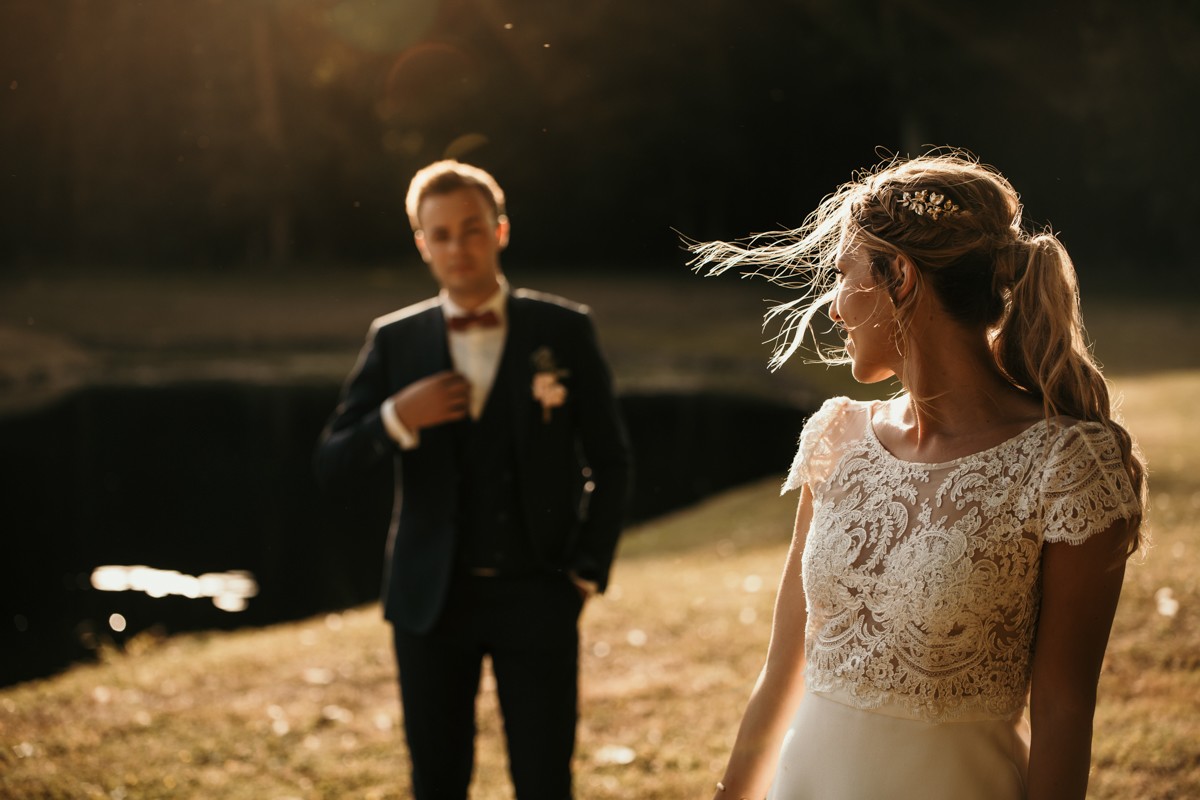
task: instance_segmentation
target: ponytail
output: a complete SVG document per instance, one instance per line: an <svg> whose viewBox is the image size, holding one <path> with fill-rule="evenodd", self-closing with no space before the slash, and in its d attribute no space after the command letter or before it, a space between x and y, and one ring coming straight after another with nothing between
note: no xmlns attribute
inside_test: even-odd
<svg viewBox="0 0 1200 800"><path fill-rule="evenodd" d="M1054 236L1043 233L1005 247L997 256L996 277L1002 281L1010 269L1015 280L1007 291L1006 309L992 341L993 352L999 367L1015 385L1042 399L1049 417L1064 414L1084 420L1100 420L1107 416L1107 389L1086 348L1074 269L1070 257Z"/></svg>
<svg viewBox="0 0 1200 800"><path fill-rule="evenodd" d="M1145 505L1145 468L1126 429L1113 419L1109 388L1088 348L1080 308L1075 268L1063 245L1052 234L1045 232L1029 237L1022 237L1001 249L996 258L995 277L1007 306L990 344L998 367L1014 384L1042 400L1047 418L1063 415L1086 421L1099 421L1115 433L1134 491ZM1140 533L1135 533L1128 548L1131 554L1141 548Z"/></svg>

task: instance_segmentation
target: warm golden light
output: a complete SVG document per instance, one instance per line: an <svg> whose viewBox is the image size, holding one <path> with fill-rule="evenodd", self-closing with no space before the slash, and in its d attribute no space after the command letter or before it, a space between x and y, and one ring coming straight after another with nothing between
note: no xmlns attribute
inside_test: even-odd
<svg viewBox="0 0 1200 800"><path fill-rule="evenodd" d="M157 598L174 595L192 598L209 597L217 608L225 611L236 612L245 610L248 599L258 595L258 585L253 575L245 571L234 571L222 573L208 573L198 576L186 575L173 570L164 570L143 566L115 566L109 565L96 568L91 575L91 585L99 591L139 591ZM124 622L122 618L122 628L113 630L124 630Z"/></svg>

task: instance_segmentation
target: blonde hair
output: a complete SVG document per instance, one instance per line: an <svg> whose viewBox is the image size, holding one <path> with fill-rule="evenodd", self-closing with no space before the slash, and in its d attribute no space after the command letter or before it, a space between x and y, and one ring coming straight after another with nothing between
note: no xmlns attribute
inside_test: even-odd
<svg viewBox="0 0 1200 800"><path fill-rule="evenodd" d="M483 169L450 158L432 163L418 171L411 180L406 196L406 212L414 233L420 230L419 212L421 204L426 197L451 193L464 188L471 188L479 191L493 212L498 222L504 219L506 214L504 193L493 176Z"/></svg>
<svg viewBox="0 0 1200 800"><path fill-rule="evenodd" d="M1065 248L1050 230L1026 231L1019 195L1003 175L961 150L941 149L910 159L891 157L872 169L861 172L824 199L798 229L757 235L741 242L691 243L693 269L712 275L736 268L798 292L797 298L770 308L766 319L783 318L771 364L775 370L802 348L810 335L819 359L829 363L846 363L845 350L820 345L812 327L817 314L834 300L837 282L835 262L843 245L852 239L866 248L875 278L891 291L893 274L888 265L897 256L904 256L917 268L917 289L896 304L900 332L906 331L920 289L931 288L946 311L963 325L985 330L997 370L1014 386L1041 400L1047 418L1062 415L1103 424L1114 432L1133 486L1145 508L1145 468L1127 430L1114 419L1108 386L1088 348L1081 313L1074 265ZM939 197L935 213L917 213L910 197ZM1141 535L1135 531L1130 552L1138 548Z"/></svg>

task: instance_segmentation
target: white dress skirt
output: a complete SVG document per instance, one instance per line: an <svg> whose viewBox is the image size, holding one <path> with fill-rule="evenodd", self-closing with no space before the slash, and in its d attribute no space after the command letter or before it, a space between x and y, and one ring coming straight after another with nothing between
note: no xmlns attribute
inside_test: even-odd
<svg viewBox="0 0 1200 800"><path fill-rule="evenodd" d="M778 768L768 800L1019 800L1026 796L1025 782L1028 757L1027 727L1022 717L1012 719L960 719L935 723L913 718L897 707L867 710L854 707L831 695L808 691L783 741Z"/></svg>

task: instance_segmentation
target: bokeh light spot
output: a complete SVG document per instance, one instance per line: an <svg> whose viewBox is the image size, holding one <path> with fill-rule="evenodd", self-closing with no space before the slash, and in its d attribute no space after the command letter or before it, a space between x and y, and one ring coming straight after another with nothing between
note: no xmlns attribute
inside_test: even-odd
<svg viewBox="0 0 1200 800"><path fill-rule="evenodd" d="M602 765L627 765L633 763L636 758L636 752L631 748L620 745L604 745L597 750L594 756L595 762Z"/></svg>
<svg viewBox="0 0 1200 800"><path fill-rule="evenodd" d="M742 584L743 591L750 593L757 593L764 587L764 581L760 576L751 574L745 577Z"/></svg>
<svg viewBox="0 0 1200 800"><path fill-rule="evenodd" d="M488 143L488 138L481 133L467 133L456 138L445 148L444 157L461 160L469 153L480 148Z"/></svg>

